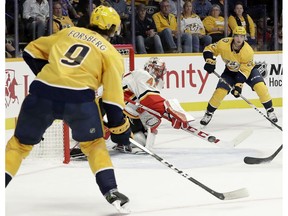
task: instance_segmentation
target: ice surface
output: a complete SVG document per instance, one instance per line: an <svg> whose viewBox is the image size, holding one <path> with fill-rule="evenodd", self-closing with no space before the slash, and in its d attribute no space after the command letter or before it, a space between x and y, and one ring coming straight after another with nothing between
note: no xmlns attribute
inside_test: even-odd
<svg viewBox="0 0 288 216"><path fill-rule="evenodd" d="M283 143L281 131L273 126L263 117L254 110L250 109L240 109L220 110L216 111L211 122L204 130L219 137L224 140L230 141L245 129L252 129L254 133L233 149L218 147L181 130L172 129L167 121L163 120L158 133L153 151L161 157L181 170L217 192L225 192L239 189L244 187L248 189L250 196L242 199L227 201L219 200L201 188L162 164L155 159L148 155L127 155L110 152L114 164L119 190L130 198L131 215L172 216L250 216L254 215L267 216L282 216L283 189L282 184L282 151L270 164L248 165L243 162L244 156L251 156L264 157L269 156ZM35 160L25 160L17 175L6 189L6 216L56 216L81 216L92 216L117 215L116 211L102 196L86 161L72 161L68 166L57 161ZM195 127L199 127L199 122L204 112L190 112L196 118ZM282 108L275 108L279 120L278 124L282 126ZM11 131L6 133L6 141L11 135Z"/></svg>

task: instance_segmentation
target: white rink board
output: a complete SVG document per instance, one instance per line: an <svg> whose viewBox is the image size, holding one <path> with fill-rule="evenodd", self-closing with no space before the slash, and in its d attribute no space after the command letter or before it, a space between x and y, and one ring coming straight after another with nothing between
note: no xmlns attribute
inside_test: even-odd
<svg viewBox="0 0 288 216"><path fill-rule="evenodd" d="M179 102L205 102L209 100L216 86L218 79L215 75L209 75L203 70L204 62L202 55L184 56L182 55L178 56L163 56L160 57L166 62L167 68L167 73L164 77L165 83L164 89L160 93L166 98L177 98ZM16 62L6 62L5 69L6 73L5 82L9 73L11 79L15 78L17 83L12 90L15 92L15 95L18 99L19 103L15 100L11 99L9 102L9 97L4 99L10 103L6 108L5 114L7 118L17 117L20 109L20 106L25 96L28 92L28 87L35 77L26 64L20 59ZM265 62L267 70L267 75L264 80L267 84L272 98L282 98L282 76L283 71L282 64L282 53L276 54L255 54L255 61ZM255 92L251 91L249 87L244 87L243 94L248 100L253 99L257 99L258 97ZM135 57L135 68L143 68L145 62L147 61L148 57ZM224 64L222 60L218 58L217 61L218 61L216 71L221 74L224 68ZM224 100L236 100L230 93Z"/></svg>

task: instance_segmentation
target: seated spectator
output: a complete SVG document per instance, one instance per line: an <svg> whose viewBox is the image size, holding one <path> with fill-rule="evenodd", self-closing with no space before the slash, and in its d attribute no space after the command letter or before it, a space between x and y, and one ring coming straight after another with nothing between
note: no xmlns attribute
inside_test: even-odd
<svg viewBox="0 0 288 216"><path fill-rule="evenodd" d="M278 23L278 26L273 27L275 28L279 28L277 30L277 36L276 40L277 40L276 44L275 43L275 38L273 33L272 36L273 34L272 38L271 43L270 47L271 45L271 50L274 51L274 50L283 50L283 28L281 24L282 23ZM277 44L278 48L279 49L275 49L277 48L274 46Z"/></svg>
<svg viewBox="0 0 288 216"><path fill-rule="evenodd" d="M49 16L49 5L47 0L26 0L23 5L23 18L25 21L25 27L27 31L27 38L28 36L30 40L33 40L37 38L45 35L46 31L46 26L47 20Z"/></svg>
<svg viewBox="0 0 288 216"><path fill-rule="evenodd" d="M78 15L75 9L71 3L70 0L57 0L62 6L62 15L65 16L70 16L68 17L78 20L76 19L80 18L80 15Z"/></svg>
<svg viewBox="0 0 288 216"><path fill-rule="evenodd" d="M5 58L11 58L15 57L15 53L16 51L13 45L12 46L12 41L6 39L5 42Z"/></svg>
<svg viewBox="0 0 288 216"><path fill-rule="evenodd" d="M60 3L58 2L54 2L53 5L53 33L55 33L63 29L64 28L68 28L74 26L74 24L70 18L68 17L70 16L63 16L62 13L62 7Z"/></svg>
<svg viewBox="0 0 288 216"><path fill-rule="evenodd" d="M130 24L130 19L126 2L123 0L106 0L105 3L107 3L116 10L120 17L121 21L121 35L119 35L123 37L123 43L131 43L131 39Z"/></svg>
<svg viewBox="0 0 288 216"><path fill-rule="evenodd" d="M226 0L211 0L210 2L212 5L212 7L214 3L215 4L219 6L220 8L220 16L223 16L224 18L224 1ZM228 13L229 15L229 10Z"/></svg>
<svg viewBox="0 0 288 216"><path fill-rule="evenodd" d="M208 16L212 6L213 5L209 2L211 1L205 0L194 0L193 3L194 12L199 16L202 21L206 16Z"/></svg>
<svg viewBox="0 0 288 216"><path fill-rule="evenodd" d="M204 26L200 18L197 14L193 13L193 9L192 2L188 0L184 3L183 8L183 12L181 18L181 28L182 38L185 34L187 38L188 37L192 44L192 47L188 47L183 44L183 52L198 52L202 51L204 47L209 45L212 41L212 38L208 35L206 35ZM203 45L200 51L200 44L202 44Z"/></svg>
<svg viewBox="0 0 288 216"><path fill-rule="evenodd" d="M146 16L146 12L147 10L145 5L140 3L137 7L137 12L135 22L136 47L137 53L140 54L146 54L147 52L146 48L147 49L151 52L160 53L164 53L160 37L157 33L156 31L156 27L154 21Z"/></svg>
<svg viewBox="0 0 288 216"><path fill-rule="evenodd" d="M267 23L267 18L261 17L263 18L258 19L257 24L257 44L257 50L262 51L266 51L270 50L270 48L272 37L272 30L271 26L268 26Z"/></svg>
<svg viewBox="0 0 288 216"><path fill-rule="evenodd" d="M242 26L245 27L247 34L247 41L251 46L254 50L256 47L255 26L254 22L250 16L244 11L244 7L242 2L236 2L234 7L234 11L232 15L229 16L228 20L228 24L231 30L238 26Z"/></svg>
<svg viewBox="0 0 288 216"><path fill-rule="evenodd" d="M177 16L177 6L174 0L169 0L170 8L170 13L171 13L175 16Z"/></svg>
<svg viewBox="0 0 288 216"><path fill-rule="evenodd" d="M88 1L85 7L85 11L82 12L82 15L79 19L77 23L77 26L80 27L87 27L88 23L89 25L90 15L90 6ZM92 6L93 10L97 7L96 6L93 2Z"/></svg>
<svg viewBox="0 0 288 216"><path fill-rule="evenodd" d="M212 39L212 43L214 43L225 37L224 22L224 17L220 16L221 10L219 5L215 4L213 4L210 13L210 15L206 17L203 21L204 26L208 35L210 35ZM230 30L229 29L228 34L230 34Z"/></svg>
<svg viewBox="0 0 288 216"><path fill-rule="evenodd" d="M177 24L176 17L171 13L170 12L170 7L169 0L163 0L160 4L160 12L155 13L152 17L155 23L157 31L160 37L165 51L169 53L178 52L177 47L175 42L177 39ZM189 45L190 49L189 47L190 50L192 45L191 39L190 41L186 36L188 35L183 35L183 37L181 37L181 43L183 43L183 46L188 47Z"/></svg>

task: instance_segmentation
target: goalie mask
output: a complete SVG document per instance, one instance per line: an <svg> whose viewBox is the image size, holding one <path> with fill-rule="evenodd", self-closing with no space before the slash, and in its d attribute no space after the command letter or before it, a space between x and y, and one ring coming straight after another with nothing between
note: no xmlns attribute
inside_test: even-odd
<svg viewBox="0 0 288 216"><path fill-rule="evenodd" d="M166 71L166 67L165 62L160 59L157 57L151 57L146 63L144 67L144 71L145 69L156 81L156 82L160 79L164 80L163 79L164 74L165 76Z"/></svg>

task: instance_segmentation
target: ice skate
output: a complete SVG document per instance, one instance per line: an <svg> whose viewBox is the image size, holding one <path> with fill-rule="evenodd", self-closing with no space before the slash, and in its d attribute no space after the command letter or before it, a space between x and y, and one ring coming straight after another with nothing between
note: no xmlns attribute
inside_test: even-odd
<svg viewBox="0 0 288 216"><path fill-rule="evenodd" d="M277 117L274 111L274 108L269 108L271 109L267 109L267 115L270 120L275 123L279 122L278 121Z"/></svg>
<svg viewBox="0 0 288 216"><path fill-rule="evenodd" d="M132 153L132 150L131 145L127 145L117 144L116 145L112 147L112 149L118 151L122 153Z"/></svg>
<svg viewBox="0 0 288 216"><path fill-rule="evenodd" d="M127 197L123 194L117 191L119 190L116 189L112 189L106 194L105 195L106 200L116 208L119 213L125 214L129 214L131 212L129 208L128 209L129 198Z"/></svg>
<svg viewBox="0 0 288 216"><path fill-rule="evenodd" d="M213 113L206 111L204 116L201 120L200 123L203 127L207 125L208 125L212 118L213 114Z"/></svg>

